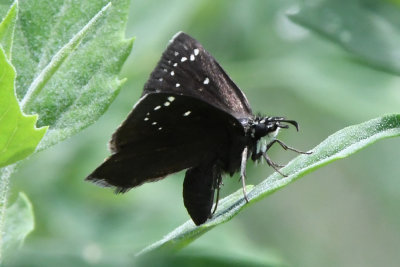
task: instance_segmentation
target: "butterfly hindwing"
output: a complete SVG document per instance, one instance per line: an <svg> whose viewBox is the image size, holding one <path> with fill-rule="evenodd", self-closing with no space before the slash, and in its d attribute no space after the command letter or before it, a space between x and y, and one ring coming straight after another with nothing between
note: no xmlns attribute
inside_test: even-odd
<svg viewBox="0 0 400 267"><path fill-rule="evenodd" d="M195 166L219 153L227 153L231 135L230 131L243 131L239 121L229 114L194 97L167 93L150 93L141 98L127 118L113 135L110 145L113 154L87 178L103 185L116 187L118 191L123 191L147 182L158 180L172 173Z"/></svg>
<svg viewBox="0 0 400 267"><path fill-rule="evenodd" d="M184 204L193 221L197 226L203 223L211 216L211 210L214 200L214 193L217 186L217 182L221 174L221 172L216 164L216 162L211 160L200 165L189 169L186 173L183 186L183 194Z"/></svg>
<svg viewBox="0 0 400 267"><path fill-rule="evenodd" d="M203 47L199 42L188 35L180 31L171 41L151 75L145 86L143 94L151 92L171 92L196 97L229 113L238 118L251 116L252 112L248 102L244 94L229 77L216 61Z"/></svg>

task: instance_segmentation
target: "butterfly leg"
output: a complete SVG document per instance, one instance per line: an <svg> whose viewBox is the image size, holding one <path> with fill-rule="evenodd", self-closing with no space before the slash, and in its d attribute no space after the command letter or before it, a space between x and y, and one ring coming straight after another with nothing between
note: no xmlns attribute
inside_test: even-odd
<svg viewBox="0 0 400 267"><path fill-rule="evenodd" d="M262 154L262 155L266 161L268 165L272 167L275 171L282 175L282 176L286 177L288 176L284 174L278 169L281 167L285 167L282 165L280 165L272 161L266 153L266 152Z"/></svg>
<svg viewBox="0 0 400 267"><path fill-rule="evenodd" d="M275 171L282 175L282 176L286 177L288 176L284 174L278 169L283 167L286 165L281 165L276 163L271 160L267 154L267 151L271 148L273 144L278 143L282 146L282 143L285 147L290 148L284 144L284 143L277 139L274 139L274 140L267 144L266 148L264 152L260 152L266 161L268 165L272 167Z"/></svg>
<svg viewBox="0 0 400 267"><path fill-rule="evenodd" d="M210 219L212 216L216 211L218 206L219 200L219 195L220 189L222 182L222 176L220 175L221 176L217 177L215 186L217 190L216 200L214 208L211 214L210 215Z"/></svg>
<svg viewBox="0 0 400 267"><path fill-rule="evenodd" d="M256 162L260 160L262 157L266 160L267 164L273 168L276 171L281 174L281 175L286 177L287 176L280 172L279 168L284 167L284 165L281 165L276 163L272 161L266 153L275 142L275 140L271 142L266 146L265 151L258 151L256 146L254 146L252 154L252 160Z"/></svg>
<svg viewBox="0 0 400 267"><path fill-rule="evenodd" d="M284 165L281 165L277 164L270 159L266 153L272 146L273 144L278 143L282 148L286 150L290 150L300 154L312 154L312 152L304 152L288 146L281 141L277 139L275 139L269 143L266 147L266 149L264 153L263 152L263 157L264 157L268 165L272 167L275 170L283 176L286 177L288 176L284 174L277 168L280 167L284 167Z"/></svg>
<svg viewBox="0 0 400 267"><path fill-rule="evenodd" d="M248 151L247 145L243 150L242 155L241 164L240 175L242 183L244 197L247 203L249 202L248 198L247 197L246 186L245 182L246 174L246 167Z"/></svg>
<svg viewBox="0 0 400 267"><path fill-rule="evenodd" d="M266 148L267 151L274 143L278 143L282 148L286 150L290 150L297 153L302 154L312 154L312 152L307 152L301 151L287 145L281 141L277 139L274 139L274 140L270 142L267 146L267 150Z"/></svg>

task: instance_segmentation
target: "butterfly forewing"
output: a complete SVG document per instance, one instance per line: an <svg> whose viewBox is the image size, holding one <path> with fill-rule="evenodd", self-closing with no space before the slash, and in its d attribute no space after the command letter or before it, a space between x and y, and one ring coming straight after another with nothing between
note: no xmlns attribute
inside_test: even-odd
<svg viewBox="0 0 400 267"><path fill-rule="evenodd" d="M245 96L219 65L213 57L204 49L200 43L188 35L181 32L173 38L146 84L144 90L143 94L154 92L173 92L178 94L196 97L238 118L248 117L252 115L251 109Z"/></svg>
<svg viewBox="0 0 400 267"><path fill-rule="evenodd" d="M141 98L126 119L113 135L109 145L113 154L86 178L103 186L115 187L117 192L123 192L146 182L156 181L181 170L188 169L185 176L183 194L185 206L196 225L204 223L210 215L214 197L214 191L220 186L222 173L232 174L240 168L242 151L249 144L248 128L241 123L254 117L246 97L215 60L198 41L184 33L180 32L172 39L146 84Z"/></svg>
<svg viewBox="0 0 400 267"><path fill-rule="evenodd" d="M114 134L110 143L113 154L87 178L103 185L117 187L120 192L147 182L157 180L169 174L191 167L196 166L205 160L220 157L222 153L228 153L231 132L235 131L240 134L243 130L238 120L229 114L194 97L169 93L148 93L136 105L128 117Z"/></svg>

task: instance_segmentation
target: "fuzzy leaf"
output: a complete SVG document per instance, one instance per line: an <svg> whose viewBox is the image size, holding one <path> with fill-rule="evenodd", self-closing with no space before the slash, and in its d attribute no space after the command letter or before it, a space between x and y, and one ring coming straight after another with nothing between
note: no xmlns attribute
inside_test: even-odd
<svg viewBox="0 0 400 267"><path fill-rule="evenodd" d="M220 251L185 251L185 253L173 254L168 253L164 254L160 253L156 255L150 254L144 257L139 257L135 259L134 266L155 266L159 267L182 266L200 267L207 266L219 266L240 267L244 266L249 267L283 267L290 266L274 259L268 258L268 253L265 253L262 258L258 257L254 257L254 255L246 256L237 251L231 251L223 253Z"/></svg>
<svg viewBox="0 0 400 267"><path fill-rule="evenodd" d="M242 190L236 192L223 199L219 208L212 218L202 225L196 227L192 221L188 221L167 235L161 240L153 244L141 251L138 255L150 252L162 252L181 249L214 227L228 221L239 213L242 209L247 208L252 204L264 198L268 195L285 186L308 173L338 159L344 158L352 154L381 139L398 136L400 136L400 115L390 115L378 118L356 125L344 128L330 136L312 150L314 154L308 155L300 155L287 164L282 170L283 173L289 174L287 178L275 173L256 186L248 193L249 202L247 205L243 197Z"/></svg>
<svg viewBox="0 0 400 267"><path fill-rule="evenodd" d="M0 24L0 46L2 46L4 50L7 57L7 58L11 58L11 53L13 37L17 15L18 9L17 2L14 2L14 3L10 8L7 13L5 17Z"/></svg>
<svg viewBox="0 0 400 267"><path fill-rule="evenodd" d="M393 2L387 1L359 0L333 1L324 0L307 3L305 1L301 6L300 12L289 16L292 20L328 38L342 46L343 48L357 56L368 64L393 73L400 74L400 9L399 5Z"/></svg>
<svg viewBox="0 0 400 267"><path fill-rule="evenodd" d="M3 232L2 243L1 251L2 255L1 259L6 259L18 249L22 245L24 240L29 233L34 229L34 218L33 213L32 206L29 200L25 194L19 193L17 200L7 209Z"/></svg>
<svg viewBox="0 0 400 267"><path fill-rule="evenodd" d="M14 91L15 71L8 59L5 52L0 45L0 134L0 167L14 163L24 158L33 153L46 131L46 126L38 130L35 126L37 119L37 115L33 115L27 116L22 113ZM8 40L13 35L9 33L14 31L8 27L14 27L13 22L17 13L17 6L15 3L11 8L6 17L0 25L0 40L11 47L12 39Z"/></svg>
<svg viewBox="0 0 400 267"><path fill-rule="evenodd" d="M15 33L14 49L13 62L18 72L17 83L17 93L26 112L39 114L38 126L50 125L49 130L39 146L39 150L54 144L70 136L94 122L104 113L119 91L122 81L117 77L124 62L130 52L133 40L127 40L123 38L126 24L129 1L125 0L106 1L102 0L91 1L63 0L47 1L39 0L21 1L17 29Z"/></svg>

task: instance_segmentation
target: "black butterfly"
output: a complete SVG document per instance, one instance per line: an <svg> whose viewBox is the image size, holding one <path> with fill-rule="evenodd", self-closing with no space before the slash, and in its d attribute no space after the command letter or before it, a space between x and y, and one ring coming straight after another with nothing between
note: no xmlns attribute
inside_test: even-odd
<svg viewBox="0 0 400 267"><path fill-rule="evenodd" d="M222 174L227 173L231 175L240 170L244 194L247 201L245 189L245 169L247 160L250 156L254 162L262 158L279 173L278 167L283 167L272 162L265 152L276 142L284 148L303 153L285 145L275 137L280 128L288 128L288 124L293 124L298 131L298 122L280 117L260 117L254 115L244 94L228 76L217 62L203 47L200 43L185 33L179 32L173 38L144 87L143 95L127 118L112 136L110 147L113 154L91 174L86 179L104 186L114 187L119 194L144 183L160 180L172 173L187 169L183 186L183 195L185 207L196 225L204 223L211 215L211 211L214 200L214 192L217 188L217 203L219 190L222 180Z"/></svg>

